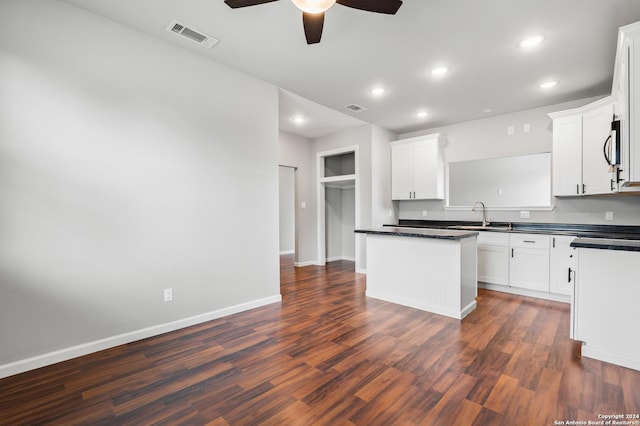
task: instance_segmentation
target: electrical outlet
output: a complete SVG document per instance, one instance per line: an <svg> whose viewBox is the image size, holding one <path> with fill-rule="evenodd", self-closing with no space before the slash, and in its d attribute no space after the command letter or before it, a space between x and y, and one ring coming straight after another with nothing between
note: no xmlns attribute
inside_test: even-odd
<svg viewBox="0 0 640 426"><path fill-rule="evenodd" d="M306 202L301 202L300 204L300 208L302 209L306 209L307 205L306 207Z"/></svg>
<svg viewBox="0 0 640 426"><path fill-rule="evenodd" d="M507 134L509 135L513 135L515 131L515 130L514 126L508 126L507 130Z"/></svg>
<svg viewBox="0 0 640 426"><path fill-rule="evenodd" d="M164 298L164 302L169 302L173 301L173 292L172 288L167 288L163 290Z"/></svg>
<svg viewBox="0 0 640 426"><path fill-rule="evenodd" d="M614 219L614 212L612 211L606 211L605 216L605 220L609 221L613 221Z"/></svg>
<svg viewBox="0 0 640 426"><path fill-rule="evenodd" d="M422 216L425 217L427 217L427 210L423 210L422 212Z"/></svg>
<svg viewBox="0 0 640 426"><path fill-rule="evenodd" d="M393 217L393 211L391 208L388 212L388 216L391 217Z"/></svg>
<svg viewBox="0 0 640 426"><path fill-rule="evenodd" d="M523 132L528 133L526 132L530 132L530 125L529 123L525 123L523 126Z"/></svg>
<svg viewBox="0 0 640 426"><path fill-rule="evenodd" d="M530 212L528 211L520 211L520 218L523 219L529 219L530 217Z"/></svg>

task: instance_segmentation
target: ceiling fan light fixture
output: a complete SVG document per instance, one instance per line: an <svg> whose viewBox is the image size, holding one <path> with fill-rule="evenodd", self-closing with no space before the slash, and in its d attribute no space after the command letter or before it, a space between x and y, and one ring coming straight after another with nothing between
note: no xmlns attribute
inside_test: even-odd
<svg viewBox="0 0 640 426"><path fill-rule="evenodd" d="M309 13L322 13L326 11L332 7L336 2L336 0L292 0L295 6L304 12Z"/></svg>

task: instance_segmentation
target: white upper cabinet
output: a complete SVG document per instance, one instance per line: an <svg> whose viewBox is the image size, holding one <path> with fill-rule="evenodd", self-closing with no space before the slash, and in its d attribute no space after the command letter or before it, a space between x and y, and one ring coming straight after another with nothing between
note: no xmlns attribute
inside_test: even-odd
<svg viewBox="0 0 640 426"><path fill-rule="evenodd" d="M392 200L431 199L444 199L444 168L443 139L440 134L431 135L391 142L392 192Z"/></svg>
<svg viewBox="0 0 640 426"><path fill-rule="evenodd" d="M615 184L614 177L604 156L604 145L611 131L611 123L614 117L614 102L612 98L605 98L581 108L548 114L553 120L553 144L552 151L553 173L553 196L566 196L608 194L613 193L617 188Z"/></svg>
<svg viewBox="0 0 640 426"><path fill-rule="evenodd" d="M613 101L608 101L602 105L599 105L595 108L585 111L583 118L583 162L583 174L584 194L606 194L613 193L615 189L612 171L609 169L609 165L604 156L604 145L611 131L611 124L614 119L613 108Z"/></svg>
<svg viewBox="0 0 640 426"><path fill-rule="evenodd" d="M552 149L553 189L553 196L559 196L580 195L582 192L582 114L575 114L558 118L553 120L553 145Z"/></svg>
<svg viewBox="0 0 640 426"><path fill-rule="evenodd" d="M619 34L615 65L613 88L613 95L616 99L616 114L621 122L621 140L622 156L620 177L622 187L632 187L637 191L640 184L640 23L636 23L621 28Z"/></svg>

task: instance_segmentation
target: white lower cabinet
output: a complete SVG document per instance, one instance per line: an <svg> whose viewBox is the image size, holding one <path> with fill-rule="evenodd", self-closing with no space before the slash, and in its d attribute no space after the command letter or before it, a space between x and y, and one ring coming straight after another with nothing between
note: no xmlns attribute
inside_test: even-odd
<svg viewBox="0 0 640 426"><path fill-rule="evenodd" d="M576 238L573 236L551 236L550 265L550 282L549 291L556 294L571 295L573 291L573 272L575 269L575 249L571 248L570 243Z"/></svg>
<svg viewBox="0 0 640 426"><path fill-rule="evenodd" d="M631 251L580 248L576 250L576 276L574 306L574 322L573 339L582 341L582 356L593 358L630 368L640 370L640 341L637 330L638 318L638 300L640 300L640 286L637 281L640 274L640 252Z"/></svg>
<svg viewBox="0 0 640 426"><path fill-rule="evenodd" d="M478 281L489 283L504 285L508 285L509 281L509 234L504 233L484 232L480 232L478 238Z"/></svg>
<svg viewBox="0 0 640 426"><path fill-rule="evenodd" d="M480 232L478 238L478 281L489 285L493 289L530 295L537 295L555 300L563 300L568 302L573 290L573 282L569 282L569 272L575 270L573 255L574 250L569 246L574 236L561 236L538 234L510 233L493 232Z"/></svg>
<svg viewBox="0 0 640 426"><path fill-rule="evenodd" d="M549 292L549 241L550 237L546 235L522 234L510 234L510 241L509 278L509 286L546 292Z"/></svg>

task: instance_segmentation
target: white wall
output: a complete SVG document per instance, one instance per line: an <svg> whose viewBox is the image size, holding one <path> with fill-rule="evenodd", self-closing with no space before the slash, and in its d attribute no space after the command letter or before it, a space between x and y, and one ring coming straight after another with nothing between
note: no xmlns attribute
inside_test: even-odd
<svg viewBox="0 0 640 426"><path fill-rule="evenodd" d="M434 133L445 133L447 140L445 151L445 162L451 162L545 152L550 152L552 145L552 122L547 113L582 106L598 98L591 98L508 114L400 135L404 138ZM551 211L530 211L530 219L520 219L518 211L489 211L489 219L493 221L570 223L628 225L640 225L640 195L626 195L624 196L598 196L554 199L555 208ZM459 220L481 220L478 212L445 210L445 201L402 201L397 203L400 219ZM614 212L614 221L604 221L606 210ZM513 126L515 130L514 135L507 135L507 126ZM530 132L526 133L522 130L527 122L530 126ZM423 217L423 210L427 210L427 217Z"/></svg>
<svg viewBox="0 0 640 426"><path fill-rule="evenodd" d="M3 0L0 4L0 237L0 376L172 328L235 309L279 300L278 257L278 103L277 88L57 0ZM173 287L175 301L162 303L163 288ZM246 105L250 104L261 113L247 120Z"/></svg>
<svg viewBox="0 0 640 426"><path fill-rule="evenodd" d="M290 254L295 252L295 169L291 167L281 166L279 168L279 244L280 254Z"/></svg>

